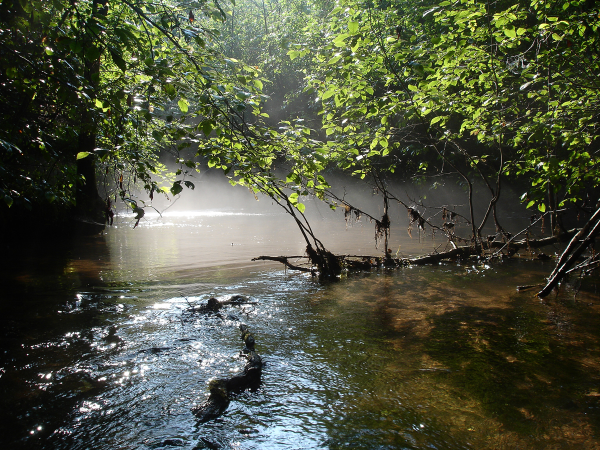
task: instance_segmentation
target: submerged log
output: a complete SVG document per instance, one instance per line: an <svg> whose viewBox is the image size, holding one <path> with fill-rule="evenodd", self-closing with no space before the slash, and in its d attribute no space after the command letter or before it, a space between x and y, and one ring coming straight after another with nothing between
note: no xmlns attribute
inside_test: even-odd
<svg viewBox="0 0 600 450"><path fill-rule="evenodd" d="M192 413L198 418L201 423L204 423L217 418L223 414L229 405L230 401L229 394L227 388L227 380L223 379L217 379L211 381L209 384L209 390L210 394L208 399L200 405L192 408Z"/></svg>
<svg viewBox="0 0 600 450"><path fill-rule="evenodd" d="M225 412L230 402L235 395L247 390L254 391L260 387L263 363L261 358L254 350L255 341L247 326L243 324L240 325L241 337L245 344L244 352L246 356L247 361L242 372L231 377L212 380L209 384L209 390L210 394L208 399L200 405L192 408L192 413L198 418L199 422L204 423L219 417Z"/></svg>
<svg viewBox="0 0 600 450"><path fill-rule="evenodd" d="M252 302L242 295L235 295L226 300L219 300L213 297L209 299L205 305L195 306L191 306L186 310L189 312L196 312L205 313L218 312L223 306L228 305L256 304Z"/></svg>

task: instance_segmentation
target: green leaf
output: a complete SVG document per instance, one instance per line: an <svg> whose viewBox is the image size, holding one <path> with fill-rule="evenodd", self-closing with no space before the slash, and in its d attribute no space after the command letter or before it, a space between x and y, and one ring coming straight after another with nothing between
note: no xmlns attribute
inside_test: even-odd
<svg viewBox="0 0 600 450"><path fill-rule="evenodd" d="M112 59L116 66L124 72L126 72L127 69L127 65L123 58L114 49L110 49L110 52Z"/></svg>
<svg viewBox="0 0 600 450"><path fill-rule="evenodd" d="M302 213L306 212L305 211L305 205L301 203L298 203L295 205L298 210Z"/></svg>
<svg viewBox="0 0 600 450"><path fill-rule="evenodd" d="M338 62L341 58L342 57L338 55L331 58L327 63L327 65L332 65Z"/></svg>
<svg viewBox="0 0 600 450"><path fill-rule="evenodd" d="M174 86L170 83L165 83L167 84L164 84L163 88L169 97L172 99L174 98L177 92Z"/></svg>
<svg viewBox="0 0 600 450"><path fill-rule="evenodd" d="M538 210L543 213L546 211L546 207L544 203L540 203L538 206Z"/></svg>
<svg viewBox="0 0 600 450"><path fill-rule="evenodd" d="M211 120L206 120L202 122L201 122L200 126L202 130L203 133L208 137L212 131L213 129L213 124Z"/></svg>
<svg viewBox="0 0 600 450"><path fill-rule="evenodd" d="M355 21L352 21L348 23L348 29L351 34L354 34L358 32L359 27L359 23Z"/></svg>
<svg viewBox="0 0 600 450"><path fill-rule="evenodd" d="M178 105L180 109L183 113L187 113L188 111L189 103L187 99L183 98L182 98L178 101Z"/></svg>
<svg viewBox="0 0 600 450"><path fill-rule="evenodd" d="M334 39L333 44L337 47L342 47L346 46L345 39L349 37L349 34L344 33L339 35Z"/></svg>
<svg viewBox="0 0 600 450"><path fill-rule="evenodd" d="M534 82L531 81L529 82L527 82L521 85L519 89L521 90L521 91L526 89L528 87Z"/></svg>
<svg viewBox="0 0 600 450"><path fill-rule="evenodd" d="M174 196L180 194L183 190L183 188L181 184L181 181L177 181L173 183L173 185L170 190L171 192Z"/></svg>
<svg viewBox="0 0 600 450"><path fill-rule="evenodd" d="M92 152L79 152L76 157L76 160L79 160L88 157L91 153Z"/></svg>
<svg viewBox="0 0 600 450"><path fill-rule="evenodd" d="M56 199L56 195L52 192L50 191L46 191L44 195L46 199L49 203L53 203Z"/></svg>
<svg viewBox="0 0 600 450"><path fill-rule="evenodd" d="M17 78L18 74L18 69L15 67L10 67L6 69L6 74L8 78L13 79Z"/></svg>
<svg viewBox="0 0 600 450"><path fill-rule="evenodd" d="M515 30L514 26L511 25L511 26L504 28L503 31L506 36L510 38L516 38L517 34L516 30Z"/></svg>
<svg viewBox="0 0 600 450"><path fill-rule="evenodd" d="M7 205L10 208L13 204L13 198L8 195L4 195L4 201Z"/></svg>
<svg viewBox="0 0 600 450"><path fill-rule="evenodd" d="M88 46L85 51L85 56L88 60L93 62L99 59L101 55L101 51L96 46L92 45Z"/></svg>
<svg viewBox="0 0 600 450"><path fill-rule="evenodd" d="M323 100L325 100L331 97L335 94L335 88L336 87L332 86L324 93L323 94L321 98Z"/></svg>

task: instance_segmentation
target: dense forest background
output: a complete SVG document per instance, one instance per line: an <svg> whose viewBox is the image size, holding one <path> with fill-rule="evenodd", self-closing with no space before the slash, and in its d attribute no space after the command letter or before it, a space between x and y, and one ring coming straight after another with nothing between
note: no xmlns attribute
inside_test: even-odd
<svg viewBox="0 0 600 450"><path fill-rule="evenodd" d="M412 226L431 229L457 242L453 228L459 216L469 225L469 235L459 239L477 247L491 238L483 235L484 226L494 224L497 240L509 237L495 208L509 185L518 191L533 220L545 216L553 233L565 232L561 217L590 217L597 208L599 177L600 49L600 9L595 1L502 0L498 1L297 0L181 1L112 0L52 1L2 0L0 10L0 226L5 234L37 228L40 222L70 229L70 223L109 223L116 205L123 202L141 219L157 196L175 197L194 186L194 172L208 168L222 170L229 181L270 197L293 215L308 243L323 252L304 217L304 198L315 197L358 218L366 207L348 203L331 180L344 173L364 181L380 196L384 217L373 217L377 233L384 239L389 228L387 209L392 202L406 208ZM424 213L423 205L403 199L389 187L404 180L426 188L455 185L464 193L463 210L449 204L433 205L437 222ZM474 209L475 197L486 205L481 212Z"/></svg>

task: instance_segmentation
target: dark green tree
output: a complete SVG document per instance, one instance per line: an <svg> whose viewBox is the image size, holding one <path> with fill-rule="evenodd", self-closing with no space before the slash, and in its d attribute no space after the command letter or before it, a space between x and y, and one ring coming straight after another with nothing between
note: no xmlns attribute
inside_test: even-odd
<svg viewBox="0 0 600 450"><path fill-rule="evenodd" d="M114 193L142 214L144 205L133 197L134 188L147 191L151 199L155 193L178 195L185 185L193 187L185 172L195 170L196 164L189 159L178 158L181 167L166 186L158 175L164 169L158 162L159 151L168 148L178 157L179 152L211 134L245 134L244 115L259 109L261 84L256 69L223 56L214 46L219 31L214 27L226 18L219 2L84 1L75 2L51 1L6 1L1 4L0 65L2 111L0 133L0 189L3 223L31 209L38 215L51 211L58 216L69 212L85 220L100 222L110 206L108 199ZM97 175L106 181L105 198L98 197Z"/></svg>

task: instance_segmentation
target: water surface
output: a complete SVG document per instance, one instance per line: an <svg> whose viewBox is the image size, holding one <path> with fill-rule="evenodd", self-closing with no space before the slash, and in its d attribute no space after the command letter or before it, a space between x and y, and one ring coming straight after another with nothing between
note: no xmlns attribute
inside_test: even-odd
<svg viewBox="0 0 600 450"><path fill-rule="evenodd" d="M124 216L101 236L75 239L69 244L23 246L18 258L5 262L2 278L5 289L0 308L1 341L0 372L1 405L0 438L6 448L93 449L223 448L248 449L503 449L599 448L600 413L599 303L596 278L566 286L559 295L540 302L529 292L517 293L516 285L540 283L553 264L519 259L491 265L475 260L396 270L375 270L349 275L336 282L323 284L307 275L290 272L275 264L249 261L258 255L301 255L305 245L286 215L235 211L202 212L151 217L134 230L132 218ZM244 366L238 324L247 323L257 339L257 349L266 362L261 389L239 395L220 419L199 424L190 409L206 398L209 379L237 374ZM316 222L316 230L327 236L326 246L337 253L375 254L372 227L368 222L346 227L343 220ZM235 294L247 295L249 304L226 307L219 315L189 312L190 306L202 305L211 297L225 299ZM423 253L442 243L408 238L405 230L397 230L392 246L404 255Z"/></svg>

